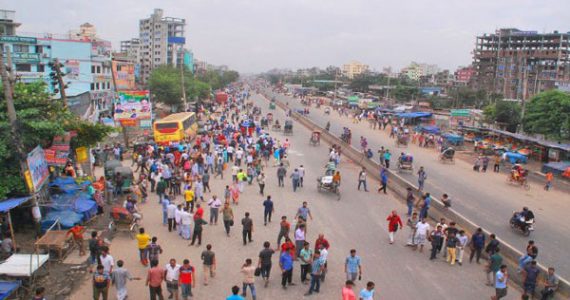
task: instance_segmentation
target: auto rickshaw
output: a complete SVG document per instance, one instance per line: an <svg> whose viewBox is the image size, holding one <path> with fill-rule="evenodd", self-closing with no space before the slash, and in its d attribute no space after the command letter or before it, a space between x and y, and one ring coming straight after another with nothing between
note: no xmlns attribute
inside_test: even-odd
<svg viewBox="0 0 570 300"><path fill-rule="evenodd" d="M310 140L310 144L314 146L320 145L320 140L321 132L319 131L313 131Z"/></svg>
<svg viewBox="0 0 570 300"><path fill-rule="evenodd" d="M123 177L124 178L123 185L121 188L122 192L129 192L131 191L131 187L134 181L134 177L132 169L129 167L124 167L123 166L115 168L113 175L120 173Z"/></svg>
<svg viewBox="0 0 570 300"><path fill-rule="evenodd" d="M121 162L117 160L110 160L104 163L104 174L106 178L113 178L115 173L115 169L122 166Z"/></svg>

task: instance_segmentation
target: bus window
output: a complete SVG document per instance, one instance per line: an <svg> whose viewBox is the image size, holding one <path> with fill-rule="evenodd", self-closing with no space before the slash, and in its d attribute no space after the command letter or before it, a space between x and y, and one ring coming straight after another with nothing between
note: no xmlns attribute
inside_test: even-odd
<svg viewBox="0 0 570 300"><path fill-rule="evenodd" d="M160 132L163 131L168 131L172 132L176 130L178 130L178 124L176 123L156 123L154 128Z"/></svg>

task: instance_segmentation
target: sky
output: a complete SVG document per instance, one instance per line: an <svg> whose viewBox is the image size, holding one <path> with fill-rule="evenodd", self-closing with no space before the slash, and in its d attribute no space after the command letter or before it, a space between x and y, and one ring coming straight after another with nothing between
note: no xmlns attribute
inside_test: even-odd
<svg viewBox="0 0 570 300"><path fill-rule="evenodd" d="M95 25L101 38L111 40L115 49L119 48L119 41L138 37L138 20L150 16L155 8L163 8L165 16L187 19L186 34L187 45L194 53L195 57L215 65L226 65L243 73L262 72L274 68L300 68L338 66L353 60L367 64L375 71L390 66L396 71L413 61L438 65L442 68L454 70L459 66L470 65L476 36L485 33L492 33L498 28L515 28L545 32L556 30L563 32L570 31L567 14L570 4L569 0L402 0L398 1L378 0L131 0L0 0L0 9L16 10L16 21L22 23L17 32L52 33L65 33L85 22Z"/></svg>

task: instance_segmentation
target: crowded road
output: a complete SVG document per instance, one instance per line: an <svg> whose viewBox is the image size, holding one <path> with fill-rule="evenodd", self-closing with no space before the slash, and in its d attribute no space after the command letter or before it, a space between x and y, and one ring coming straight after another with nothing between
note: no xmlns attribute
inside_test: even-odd
<svg viewBox="0 0 570 300"><path fill-rule="evenodd" d="M407 148L396 148L393 139L389 139L388 131L370 129L368 122L364 120L358 124L353 124L350 118L340 116L333 110L329 116L325 115L323 108L317 109L313 106L308 117L314 122L324 128L327 122L331 123L330 131L339 137L343 127L351 128L353 144L357 144L361 135L367 138L369 147L373 149L375 161L378 157L377 151L382 145L393 153L393 162L398 157L400 152L406 152L414 155L414 165L416 172L419 166L424 166L428 177L425 183L425 191L439 198L444 193L449 194L453 202L452 208L472 221L490 231L520 251L524 250L528 240L534 240L540 249L538 260L543 265L556 267L558 275L566 278L570 278L570 261L564 258L570 250L570 224L565 222L566 212L570 209L569 194L555 189L546 193L541 185L531 182L531 188L528 192L518 186L506 184L506 174L490 172L482 173L473 172L470 164L458 159L455 165L443 164L437 160L437 150L421 148L411 143ZM528 238L511 229L507 223L514 210L520 210L524 206L528 206L536 215L536 230ZM266 90L267 95L287 104L293 109L305 109L299 100ZM417 174L400 173L400 176L417 185ZM390 167L395 172L395 166Z"/></svg>
<svg viewBox="0 0 570 300"><path fill-rule="evenodd" d="M259 195L257 185L246 186L238 205L232 205L237 224L232 228L231 237L226 237L222 225L205 226L202 247L190 246L174 232L169 232L161 223L161 213L156 194L152 193L148 202L141 206L144 216L143 224L150 236L156 236L164 251L160 258L160 264L164 266L169 258L176 258L179 262L187 257L196 268L198 282L193 292L196 299L225 299L233 285L241 286L240 268L246 258L252 258L255 265L264 240L269 241L274 249L279 227L279 218L285 214L291 221L303 201L307 201L314 219L308 222L308 240L312 245L320 232L330 241L327 279L321 287L321 293L305 298L324 299L338 299L345 280L344 259L353 247L362 259L363 271L362 280L357 282L354 290L358 293L369 280L376 283L376 299L485 299L495 291L486 285L482 265L470 264L466 260L462 266L451 266L439 257L435 262L428 259L429 244L423 254L416 252L405 246L409 229L405 228L397 233L395 244L389 245L386 218L393 208L404 214L405 207L390 194L386 195L375 193L379 183L368 180L369 192L356 191L359 167L345 159L339 167L343 177L340 202L333 194L317 191L316 178L322 175L327 158L328 146L324 143L317 147L309 145L310 132L295 122L293 136L283 136L281 132L269 132L283 142L287 137L291 144L289 159L291 163L284 188L277 187L276 168L271 165L264 170L267 177L266 195L271 195L275 203L273 222L263 227L263 197ZM148 299L148 288L144 286L145 268L138 261L137 242L124 235L119 235L112 241L111 254L116 260L123 259L127 268L135 276L142 277L144 281L133 281L129 283L129 299ZM257 299L303 299L308 286L299 283L299 264L295 263L293 280L297 285L284 290L280 286L280 277L277 252L273 257L273 265L269 287L264 288L260 278L256 280ZM200 254L206 244L212 244L218 261L216 276L207 287L202 284L202 272ZM242 245L240 220L246 211L251 213L254 223L253 242L246 246ZM306 168L305 186L294 193L288 176L294 168L302 165ZM223 189L231 180L230 172L226 169L223 180L211 178L212 193L206 193L205 200L216 194L223 198ZM91 280L87 280L83 286L73 295L72 299L87 299L92 295ZM268 112L268 103L257 94L251 97L264 113ZM279 109L274 111L275 116L283 122L285 113ZM514 291L507 299L517 299ZM204 219L209 220L207 208ZM182 202L179 196L176 202Z"/></svg>

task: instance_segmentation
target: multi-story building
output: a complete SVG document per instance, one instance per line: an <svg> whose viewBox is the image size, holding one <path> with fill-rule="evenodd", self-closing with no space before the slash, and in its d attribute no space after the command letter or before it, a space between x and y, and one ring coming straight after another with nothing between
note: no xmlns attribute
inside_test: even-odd
<svg viewBox="0 0 570 300"><path fill-rule="evenodd" d="M454 81L455 85L467 85L471 80L475 73L475 69L471 66L467 66L465 67L460 67L455 71L454 76Z"/></svg>
<svg viewBox="0 0 570 300"><path fill-rule="evenodd" d="M352 61L342 66L342 71L344 76L350 79L352 79L357 76L364 73L368 72L369 68L369 66L365 64L363 64L357 61Z"/></svg>
<svg viewBox="0 0 570 300"><path fill-rule="evenodd" d="M421 77L434 75L438 73L440 69L439 69L438 65L421 63L411 62L411 64L402 70L402 73L405 74L408 79L413 80L420 80Z"/></svg>
<svg viewBox="0 0 570 300"><path fill-rule="evenodd" d="M184 63L184 48L185 43L184 30L186 24L185 19L167 17L163 17L163 9L155 9L153 14L148 18L140 20L139 25L139 35L140 45L139 60L141 67L141 79L146 82L151 71L157 66L169 64L169 65L178 66Z"/></svg>
<svg viewBox="0 0 570 300"><path fill-rule="evenodd" d="M97 38L94 31L87 31L88 35L84 36L73 34L42 34L28 33L24 36L16 35L15 27L5 26L6 31L13 34L0 37L0 41L4 44L12 59L12 67L15 71L16 79L25 83L40 81L46 82L49 90L58 99L60 94L54 92L60 87L52 84L50 63L57 61L62 64L61 71L65 74L63 80L67 87L65 91L70 109L80 115L86 117L96 119L100 111L110 108L111 101L113 96L111 83L112 79L111 75L110 42Z"/></svg>
<svg viewBox="0 0 570 300"><path fill-rule="evenodd" d="M542 91L570 82L570 33L561 33L557 31L549 33L539 33L535 31L522 31L514 28L499 29L495 33L476 36L476 46L474 51L473 64L475 71L475 85L486 90L502 94L505 98L524 100Z"/></svg>
<svg viewBox="0 0 570 300"><path fill-rule="evenodd" d="M0 35L6 35L10 36L15 35L16 29L16 28L20 26L21 24L15 22L15 11L7 10L0 10Z"/></svg>

